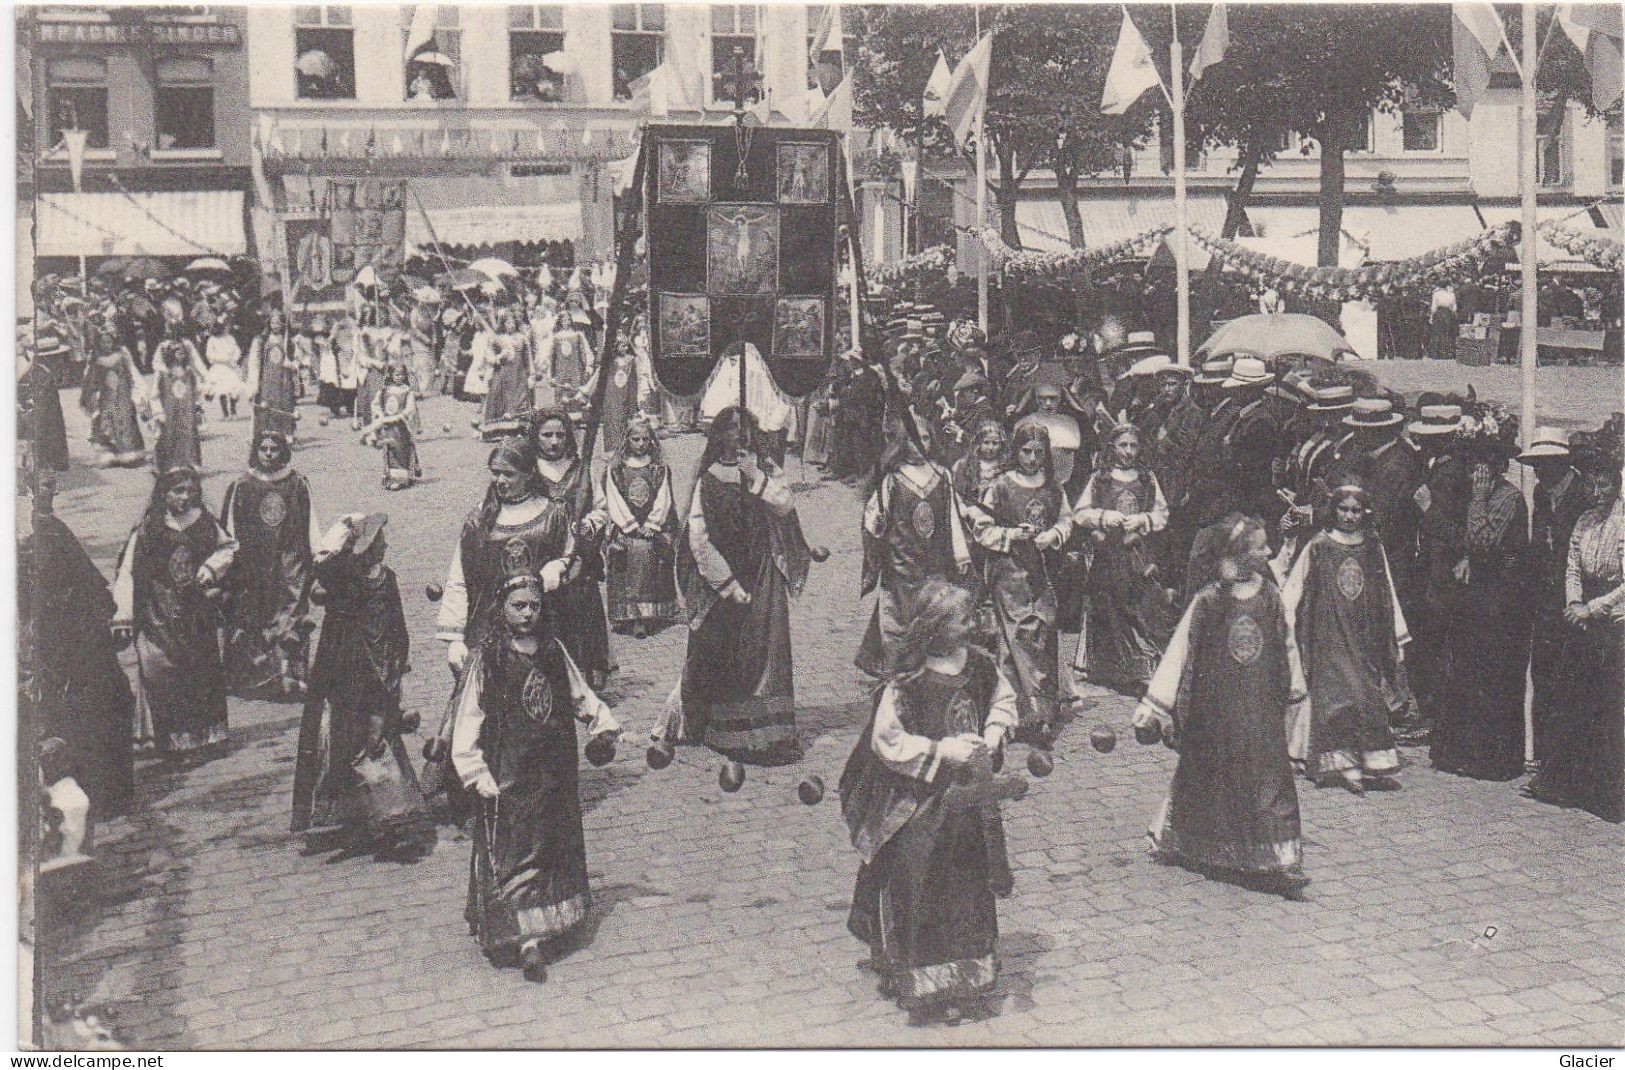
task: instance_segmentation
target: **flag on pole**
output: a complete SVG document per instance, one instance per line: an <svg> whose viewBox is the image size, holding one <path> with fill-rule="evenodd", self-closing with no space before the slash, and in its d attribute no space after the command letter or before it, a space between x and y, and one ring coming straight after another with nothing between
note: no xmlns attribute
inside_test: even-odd
<svg viewBox="0 0 1625 1070"><path fill-rule="evenodd" d="M1617 4L1573 4L1559 6L1557 14L1560 25L1582 54L1592 83L1592 103L1600 111L1608 111L1618 106L1622 98L1622 70L1625 66L1625 21Z"/></svg>
<svg viewBox="0 0 1625 1070"><path fill-rule="evenodd" d="M851 77L844 79L829 96L821 108L813 117L809 125L819 128L850 132L853 127L853 102Z"/></svg>
<svg viewBox="0 0 1625 1070"><path fill-rule="evenodd" d="M925 118L942 117L945 113L945 109L952 73L943 52L939 49L936 65L924 91L923 104L923 114Z"/></svg>
<svg viewBox="0 0 1625 1070"><path fill-rule="evenodd" d="M1229 37L1226 6L1223 2L1214 4L1207 21L1203 35L1190 65L1190 72L1192 83L1201 78L1206 69L1222 62L1230 42Z"/></svg>
<svg viewBox="0 0 1625 1070"><path fill-rule="evenodd" d="M1107 74L1101 102L1101 111L1106 114L1121 115L1148 90L1162 85L1148 46L1124 7L1120 31Z"/></svg>
<svg viewBox="0 0 1625 1070"><path fill-rule="evenodd" d="M903 159L900 164L905 199L911 203L914 199L919 169L919 163L917 159Z"/></svg>
<svg viewBox="0 0 1625 1070"><path fill-rule="evenodd" d="M82 174L89 131L78 129L71 129L62 131L62 136L68 157L72 185L75 191L82 190Z"/></svg>
<svg viewBox="0 0 1625 1070"><path fill-rule="evenodd" d="M1492 4L1480 2L1452 3L1452 23L1453 77L1458 109L1464 117L1470 118L1475 105L1487 92L1490 80L1490 65L1505 40L1504 28Z"/></svg>
<svg viewBox="0 0 1625 1070"><path fill-rule="evenodd" d="M993 36L991 32L983 36L959 62L953 71L945 98L944 119L953 132L957 144L962 147L973 132L985 106L988 87Z"/></svg>
<svg viewBox="0 0 1625 1070"><path fill-rule="evenodd" d="M432 43L434 36L434 27L437 20L437 4L417 4L413 10L413 14L404 49L404 58L408 60L425 45Z"/></svg>
<svg viewBox="0 0 1625 1070"><path fill-rule="evenodd" d="M811 46L809 50L809 62L815 66L823 53L832 51L841 52L844 65L844 28L839 4L829 4L824 7L818 26L814 28Z"/></svg>

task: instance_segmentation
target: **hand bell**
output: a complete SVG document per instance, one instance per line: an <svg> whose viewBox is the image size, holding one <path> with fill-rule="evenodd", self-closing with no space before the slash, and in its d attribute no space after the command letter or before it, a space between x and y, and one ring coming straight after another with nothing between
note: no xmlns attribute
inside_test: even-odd
<svg viewBox="0 0 1625 1070"><path fill-rule="evenodd" d="M718 777L719 785L725 793L735 793L743 786L745 779L745 770L742 764L735 760L729 760L721 766Z"/></svg>

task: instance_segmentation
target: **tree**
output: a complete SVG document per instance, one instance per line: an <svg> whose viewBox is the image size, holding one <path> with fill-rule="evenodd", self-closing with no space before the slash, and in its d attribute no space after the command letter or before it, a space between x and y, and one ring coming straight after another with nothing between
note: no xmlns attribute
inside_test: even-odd
<svg viewBox="0 0 1625 1070"><path fill-rule="evenodd" d="M996 31L990 75L991 88L984 123L998 177L989 184L999 210L1001 238L1013 248L1021 245L1015 214L1020 190L1035 168L1054 168L1071 244L1081 247L1086 242L1075 193L1078 176L1108 170L1116 161L1118 147L1143 139L1153 110L1143 104L1122 117L1100 115L1098 105L1115 33L1117 9L1087 5L985 5L981 9L982 32ZM953 152L950 138L941 122L923 117L922 96L940 49L953 63L976 42L974 10L966 5L863 5L853 15L860 44L860 62L856 65L855 102L864 122L888 127L925 149Z"/></svg>

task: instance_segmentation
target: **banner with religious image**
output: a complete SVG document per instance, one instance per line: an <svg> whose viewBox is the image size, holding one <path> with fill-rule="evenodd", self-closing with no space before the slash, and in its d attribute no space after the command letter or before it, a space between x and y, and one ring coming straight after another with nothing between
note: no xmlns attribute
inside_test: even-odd
<svg viewBox="0 0 1625 1070"><path fill-rule="evenodd" d="M842 215L840 142L833 131L762 127L658 125L648 129L645 195L652 361L663 386L677 394L699 393L718 360L733 347L747 342L760 352L780 389L797 397L818 387L831 361L839 255L838 228Z"/></svg>
<svg viewBox="0 0 1625 1070"><path fill-rule="evenodd" d="M372 266L381 285L387 285L400 272L404 260L406 191L405 183L398 180L330 180L318 207L283 213L281 220L286 241L290 299L301 306L338 307L344 302L346 288L366 266Z"/></svg>

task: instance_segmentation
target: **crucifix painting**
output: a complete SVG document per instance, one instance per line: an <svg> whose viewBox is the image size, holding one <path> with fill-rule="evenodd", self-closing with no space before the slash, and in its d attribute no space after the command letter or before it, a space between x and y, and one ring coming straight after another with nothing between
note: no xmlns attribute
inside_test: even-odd
<svg viewBox="0 0 1625 1070"><path fill-rule="evenodd" d="M779 247L779 219L776 207L750 205L713 205L709 211L707 237L707 289L714 293L755 295L772 293L776 289Z"/></svg>

